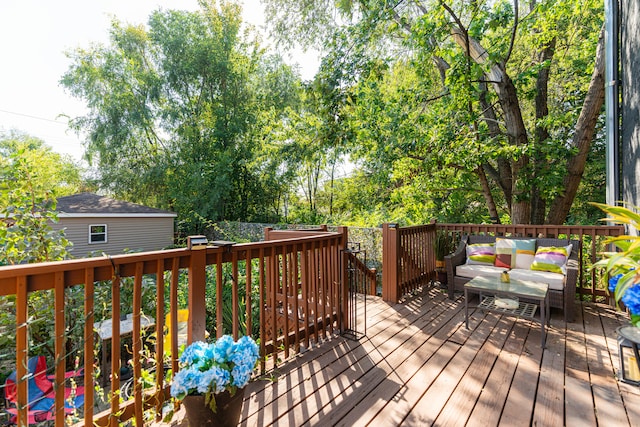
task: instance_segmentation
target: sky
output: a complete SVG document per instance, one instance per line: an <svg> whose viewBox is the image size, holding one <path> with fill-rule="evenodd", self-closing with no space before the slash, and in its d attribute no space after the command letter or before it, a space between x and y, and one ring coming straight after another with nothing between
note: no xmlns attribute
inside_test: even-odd
<svg viewBox="0 0 640 427"><path fill-rule="evenodd" d="M107 43L111 17L115 15L120 21L136 24L145 24L151 12L160 8L165 9L198 10L197 0L0 0L0 132L15 130L40 138L57 152L70 155L80 161L83 152L81 138L67 128L67 118L83 115L86 110L83 102L66 93L58 82L71 64L63 52L80 47L88 47L93 43ZM243 0L243 19L260 29L264 22L263 9L259 0ZM311 79L318 66L317 54L313 52L304 53L299 51L292 54L299 65L303 79Z"/></svg>

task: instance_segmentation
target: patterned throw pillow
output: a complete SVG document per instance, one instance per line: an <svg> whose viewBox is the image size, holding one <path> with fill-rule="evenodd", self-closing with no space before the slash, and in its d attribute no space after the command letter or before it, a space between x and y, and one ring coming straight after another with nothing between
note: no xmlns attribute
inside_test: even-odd
<svg viewBox="0 0 640 427"><path fill-rule="evenodd" d="M495 267L529 269L534 258L535 250L535 239L506 239L496 238L496 256Z"/></svg>
<svg viewBox="0 0 640 427"><path fill-rule="evenodd" d="M566 263L572 247L571 245L564 247L540 247L536 252L533 263L531 265L531 270L546 271L557 273L566 274Z"/></svg>
<svg viewBox="0 0 640 427"><path fill-rule="evenodd" d="M467 264L472 264L493 265L496 257L495 252L495 245L492 243L483 243L479 244L470 244L466 246Z"/></svg>

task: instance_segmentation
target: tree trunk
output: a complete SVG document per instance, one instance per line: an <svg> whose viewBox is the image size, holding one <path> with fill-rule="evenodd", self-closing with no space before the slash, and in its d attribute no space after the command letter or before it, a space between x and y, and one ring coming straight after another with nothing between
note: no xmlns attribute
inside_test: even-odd
<svg viewBox="0 0 640 427"><path fill-rule="evenodd" d="M537 177L545 175L540 171L546 167L546 160L538 158L539 148L549 137L549 133L545 125L540 124L549 115L548 104L548 84L550 72L550 64L541 69L537 76L536 85L535 110L536 114L536 122L534 146L534 158L532 159L534 171L534 183L531 195L531 222L534 224L541 224L545 221L546 201L540 194ZM539 63L550 62L555 52L555 47L556 41L554 37L549 43L540 53Z"/></svg>
<svg viewBox="0 0 640 427"><path fill-rule="evenodd" d="M497 161L498 168L497 170L489 163L483 165L485 177L487 173L498 185L502 191L507 205L510 206L512 199L512 181L511 166L507 159L499 158ZM498 139L502 133L498 123L498 119L494 107L487 100L487 92L488 90L486 82L480 82L479 87L479 100L482 108L484 120L489 130L489 135L493 138Z"/></svg>
<svg viewBox="0 0 640 427"><path fill-rule="evenodd" d="M565 192L557 196L552 203L547 217L546 224L563 224L568 215L579 186L585 167L587 156L590 150L595 128L604 100L604 28L600 33L596 53L595 65L584 104L576 125L572 146L578 148L578 153L567 161L567 172L563 181Z"/></svg>
<svg viewBox="0 0 640 427"><path fill-rule="evenodd" d="M512 145L521 146L528 144L528 139L518 100L516 89L512 81L503 69L503 80L494 84L497 93L502 107L508 138ZM528 224L531 220L531 215L530 192L529 188L530 182L530 177L525 175L529 160L528 156L522 155L511 163L512 183L511 222L514 224Z"/></svg>
<svg viewBox="0 0 640 427"><path fill-rule="evenodd" d="M503 65L497 63L490 64L489 69L486 74L488 79L492 84L502 107L508 139L512 145L521 146L528 144L528 138L519 103L515 86L506 71ZM511 164L512 185L511 222L515 224L527 224L531 221L530 193L528 186L531 178L520 174L525 173L529 160L527 156L521 156ZM454 26L451 33L456 43L478 64L487 65L490 58L488 53L477 40L468 37L464 29Z"/></svg>
<svg viewBox="0 0 640 427"><path fill-rule="evenodd" d="M481 184L482 190L483 195L487 204L489 214L492 219L494 223L500 223L500 220L496 205L487 179L486 174L482 166L477 168L476 173L478 176Z"/></svg>

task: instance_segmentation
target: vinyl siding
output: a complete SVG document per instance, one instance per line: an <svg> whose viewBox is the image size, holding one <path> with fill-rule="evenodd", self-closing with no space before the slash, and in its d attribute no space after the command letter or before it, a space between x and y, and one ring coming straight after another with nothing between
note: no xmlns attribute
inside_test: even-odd
<svg viewBox="0 0 640 427"><path fill-rule="evenodd" d="M153 217L149 218L139 217L134 218L118 217L109 218L104 216L92 218L69 218L59 217L59 222L52 225L55 230L65 228L65 236L74 244L70 254L75 258L81 258L94 251L99 251L111 255L124 253L125 249L146 251L159 250L167 247L173 244L174 228L174 217ZM89 225L100 225L107 224L107 242L89 244Z"/></svg>

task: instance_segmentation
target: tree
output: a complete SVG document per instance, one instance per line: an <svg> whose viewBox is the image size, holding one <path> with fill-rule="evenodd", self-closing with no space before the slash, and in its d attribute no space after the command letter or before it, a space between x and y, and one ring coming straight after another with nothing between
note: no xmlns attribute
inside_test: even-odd
<svg viewBox="0 0 640 427"><path fill-rule="evenodd" d="M64 259L67 255L67 249L70 245L62 231L54 231L50 224L57 221L57 215L55 211L56 197L76 193L81 187L81 169L70 160L55 153L40 140L26 135L11 133L0 138L0 214L3 220L3 225L0 229L0 241L4 242L0 248L0 265L50 261Z"/></svg>
<svg viewBox="0 0 640 427"><path fill-rule="evenodd" d="M71 243L65 238L63 230L53 230L50 223L57 222L56 197L77 192L82 186L81 169L69 159L55 153L40 140L17 132L0 136L0 217L2 221L0 228L0 266L7 265L61 260L67 257ZM37 355L47 351L53 356L54 341L53 322L53 292L31 292L28 297L29 325L29 338L39 345L33 348ZM15 296L0 297L0 305L4 308L0 317L0 348L15 349ZM10 371L14 369L13 364L16 355L0 355L0 377L4 370Z"/></svg>
<svg viewBox="0 0 640 427"><path fill-rule="evenodd" d="M177 211L188 232L200 232L209 220L264 220L273 218L273 200L281 199L282 187L278 163L263 157L269 140L267 120L281 120L285 106L296 102L299 77L277 57L265 55L250 31L242 31L239 5L228 1L201 0L199 12L155 11L149 18L148 27L123 25L116 20L112 23L109 46L97 45L87 50L77 49L69 54L73 63L62 79L62 83L73 95L86 101L90 114L72 120L74 128L88 133L87 149L90 158L97 162L103 188L119 197Z"/></svg>
<svg viewBox="0 0 640 427"><path fill-rule="evenodd" d="M366 126L394 153L405 151L407 156L398 157L395 164L413 162L416 173L431 173L436 167L475 177L474 192L479 190L484 198L489 216L498 220L501 211L507 212L513 223L561 223L565 221L579 187L601 110L604 93L603 70L602 3L594 0L514 1L431 1L409 0L395 2L329 1L302 1L266 0L267 15L276 36L285 41L300 40L329 48L329 56L335 56L334 68L348 68L343 74L357 78L340 82L343 89L358 87L353 109L363 104L371 109L386 99L373 98L383 91L363 93L364 86L385 81L366 67L371 61L349 60L361 56L364 43L368 58L380 58L390 65L389 74L403 62L414 70L423 85L404 107L404 115L390 115L385 107L374 112L387 118L389 126L380 128L378 116L369 115L374 123ZM372 143L361 138L356 141L356 151ZM394 134L386 131L391 128L402 131ZM333 21L332 16L340 16L341 22Z"/></svg>

